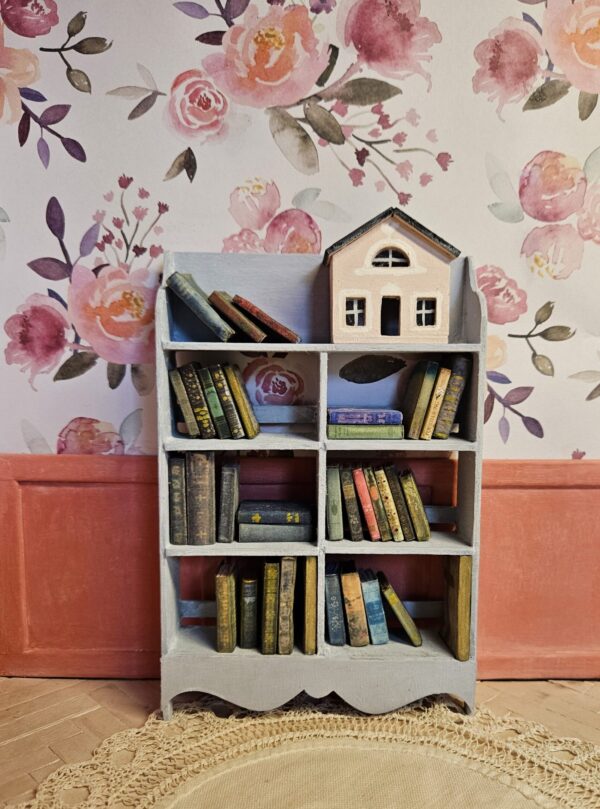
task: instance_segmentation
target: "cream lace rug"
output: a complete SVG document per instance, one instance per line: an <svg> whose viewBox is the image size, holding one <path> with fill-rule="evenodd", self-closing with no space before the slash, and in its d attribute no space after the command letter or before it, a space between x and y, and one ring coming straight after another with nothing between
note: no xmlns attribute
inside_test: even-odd
<svg viewBox="0 0 600 809"><path fill-rule="evenodd" d="M60 768L40 786L36 800L21 805L19 809L62 809L68 807L115 809L153 807L157 809L424 809L529 809L535 807L584 809L600 807L600 748L578 740L554 738L544 727L514 718L498 718L484 709L467 718L446 701L423 701L411 707L374 718L358 713L331 699L317 703L299 698L286 708L263 715L235 709L223 717L225 704L205 699L177 711L169 723L151 715L144 727L121 732L103 742L89 762Z"/></svg>

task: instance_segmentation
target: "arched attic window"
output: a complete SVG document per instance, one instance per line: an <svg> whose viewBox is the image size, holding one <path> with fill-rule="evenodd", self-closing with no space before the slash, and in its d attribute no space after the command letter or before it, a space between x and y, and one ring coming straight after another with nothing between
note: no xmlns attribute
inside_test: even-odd
<svg viewBox="0 0 600 809"><path fill-rule="evenodd" d="M405 267L410 265L409 259L406 253L400 249L395 247L386 247L379 251L372 260L372 267L388 268Z"/></svg>

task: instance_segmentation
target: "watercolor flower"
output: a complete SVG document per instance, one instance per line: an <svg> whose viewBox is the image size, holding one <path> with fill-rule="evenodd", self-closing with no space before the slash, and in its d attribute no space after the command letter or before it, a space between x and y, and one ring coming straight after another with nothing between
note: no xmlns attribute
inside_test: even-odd
<svg viewBox="0 0 600 809"><path fill-rule="evenodd" d="M110 423L87 417L75 417L60 431L57 441L57 454L93 455L124 455L124 443L114 426Z"/></svg>
<svg viewBox="0 0 600 809"><path fill-rule="evenodd" d="M250 362L243 371L243 378L249 393L259 405L286 405L299 404L304 390L304 381L298 373L264 357L258 357Z"/></svg>
<svg viewBox="0 0 600 809"><path fill-rule="evenodd" d="M497 111L499 115L505 104L518 101L528 96L540 74L540 66L539 61L544 52L539 34L532 26L517 18L508 17L489 33L489 37L478 44L475 49L474 55L479 66L472 80L473 92L486 94L491 102L498 101Z"/></svg>
<svg viewBox="0 0 600 809"><path fill-rule="evenodd" d="M157 289L157 277L144 268L129 271L121 267L105 267L96 274L82 265L76 265L73 270L68 299L70 316L78 333L100 357L110 362L122 364L153 362L154 307Z"/></svg>
<svg viewBox="0 0 600 809"><path fill-rule="evenodd" d="M541 151L522 169L519 186L519 196L523 208L530 216L541 221L552 222L563 220L580 209L584 201L586 189L586 178L577 160L562 153L551 151Z"/></svg>
<svg viewBox="0 0 600 809"><path fill-rule="evenodd" d="M310 0L310 8L311 12L317 14L323 12L330 13L335 8L336 4L336 0Z"/></svg>
<svg viewBox="0 0 600 809"><path fill-rule="evenodd" d="M540 276L545 276L558 280L568 278L573 272L581 267L584 249L584 242L575 228L570 224L553 224L534 228L526 237L522 244L521 253L525 258L530 270Z"/></svg>
<svg viewBox="0 0 600 809"><path fill-rule="evenodd" d="M0 17L6 26L16 34L26 37L35 37L47 34L59 21L57 6L55 0L0 0Z"/></svg>
<svg viewBox="0 0 600 809"><path fill-rule="evenodd" d="M223 252L228 253L265 253L264 242L256 232L245 227L237 233L227 237L223 241Z"/></svg>
<svg viewBox="0 0 600 809"><path fill-rule="evenodd" d="M489 371L495 370L505 364L507 356L507 344L500 336L493 334L487 336L486 369Z"/></svg>
<svg viewBox="0 0 600 809"><path fill-rule="evenodd" d="M133 177L128 176L122 173L118 179L118 184L121 189L125 190L130 186L133 181Z"/></svg>
<svg viewBox="0 0 600 809"><path fill-rule="evenodd" d="M351 168L348 173L353 186L356 187L362 185L364 179L366 175L364 171L360 169L356 168Z"/></svg>
<svg viewBox="0 0 600 809"><path fill-rule="evenodd" d="M211 80L200 70L192 69L179 74L172 83L167 109L167 119L175 130L186 138L200 139L204 141L213 140L227 132L226 119L229 106L227 99L215 86Z"/></svg>
<svg viewBox="0 0 600 809"><path fill-rule="evenodd" d="M440 152L436 157L436 161L441 168L444 172L448 170L450 164L453 160L452 156L447 152Z"/></svg>
<svg viewBox="0 0 600 809"><path fill-rule="evenodd" d="M40 77L38 58L29 50L12 48L4 46L4 28L0 23L0 120L10 124L17 122L22 114L21 99L19 88L28 87Z"/></svg>
<svg viewBox="0 0 600 809"><path fill-rule="evenodd" d="M286 7L272 6L262 18L256 6L252 4L247 8L242 21L227 29L223 41L223 53L207 56L202 63L204 69L231 98L243 105L253 107L268 107L292 104L307 95L328 64L328 43L320 43L314 33L308 10L305 6L295 5Z"/></svg>
<svg viewBox="0 0 600 809"><path fill-rule="evenodd" d="M314 219L307 213L301 210L292 208L280 213L272 219L267 228L264 243L266 253L319 253L321 249L321 231Z"/></svg>
<svg viewBox="0 0 600 809"><path fill-rule="evenodd" d="M230 197L229 211L239 226L244 229L260 230L272 219L280 205L280 195L277 185L272 181L266 181L259 178L254 178L235 188Z"/></svg>
<svg viewBox="0 0 600 809"><path fill-rule="evenodd" d="M17 313L8 318L4 325L4 329L10 340L5 350L5 357L7 364L19 364L23 372L29 371L31 386L39 373L48 373L57 365L69 344L65 332L70 326L64 306L55 300L43 294L34 293L17 309Z"/></svg>
<svg viewBox="0 0 600 809"><path fill-rule="evenodd" d="M501 325L515 321L527 311L527 295L525 291L519 288L517 282L507 276L501 268L491 265L484 265L476 269L478 285L486 299L489 322Z"/></svg>
<svg viewBox="0 0 600 809"><path fill-rule="evenodd" d="M353 45L357 52L360 61L388 78L402 78L415 74L423 76L430 85L430 74L425 71L422 63L431 61L431 55L427 53L433 45L441 42L442 37L436 24L427 18L420 15L420 0L356 0L345 4L344 12L340 11L338 18L341 39L346 46Z"/></svg>
<svg viewBox="0 0 600 809"><path fill-rule="evenodd" d="M598 39L600 27L600 0L547 0L543 21L544 43L551 59L577 89L594 94L600 92L600 52L598 48Z"/></svg>
<svg viewBox="0 0 600 809"><path fill-rule="evenodd" d="M595 183L587 187L583 205L578 215L577 226L579 233L584 240L590 240L600 245L600 183Z"/></svg>

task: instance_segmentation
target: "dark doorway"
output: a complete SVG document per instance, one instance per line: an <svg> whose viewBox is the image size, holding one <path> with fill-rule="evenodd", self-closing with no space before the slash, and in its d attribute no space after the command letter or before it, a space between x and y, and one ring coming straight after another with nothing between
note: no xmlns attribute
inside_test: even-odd
<svg viewBox="0 0 600 809"><path fill-rule="evenodd" d="M392 336L400 336L400 297L382 297L381 306L381 335Z"/></svg>

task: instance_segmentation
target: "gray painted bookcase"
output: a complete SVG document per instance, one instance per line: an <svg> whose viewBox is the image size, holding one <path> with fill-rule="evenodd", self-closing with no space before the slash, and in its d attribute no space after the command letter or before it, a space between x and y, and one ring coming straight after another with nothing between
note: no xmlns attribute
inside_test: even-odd
<svg viewBox="0 0 600 809"><path fill-rule="evenodd" d="M171 716L173 697L192 690L210 693L249 709L268 710L281 705L302 691L319 698L334 691L351 705L367 713L383 713L429 694L449 693L463 700L469 712L474 706L483 405L485 385L485 307L477 288L470 260L460 257L451 264L450 343L431 345L342 345L329 343L329 294L327 270L314 255L250 255L176 253L166 254L165 278L174 271L190 272L206 292L223 289L249 298L302 336L301 344L219 343L178 301L169 299L163 282L158 294L156 312L159 461L162 648L162 715ZM251 450L281 450L314 457L316 464L317 537L315 543L218 543L206 546L174 546L169 541L168 453L190 451L240 452ZM423 645L417 648L392 640L386 646L332 647L325 640L324 574L326 560L334 555L337 559L350 555L360 563L361 558L414 557L469 555L473 557L470 660L457 662L434 629L423 631ZM257 650L237 649L229 655L215 652L215 627L179 625L183 617L214 616L214 602L186 601L179 597L179 567L182 557L206 557L214 570L215 557L277 557L287 555L318 557L317 655L304 655L297 647L290 656L263 655ZM245 355L266 352L303 352L314 376L316 422L304 433L295 425L263 430L254 440L192 440L177 433L169 388L168 369L191 359L213 363L239 360L241 351ZM457 459L457 505L430 511L433 522L456 524L455 532L434 531L428 542L334 542L326 540L326 465L332 462L351 462L360 457L410 463L410 457ZM397 354L409 363L425 357L450 358L453 353L469 353L473 359L471 375L461 406L461 433L444 441L327 440L327 404L398 405L398 374L372 386L343 382L337 372L342 364L361 354ZM440 602L414 602L408 604L414 616L426 617L442 607ZM363 396L362 402L349 398L353 390Z"/></svg>

